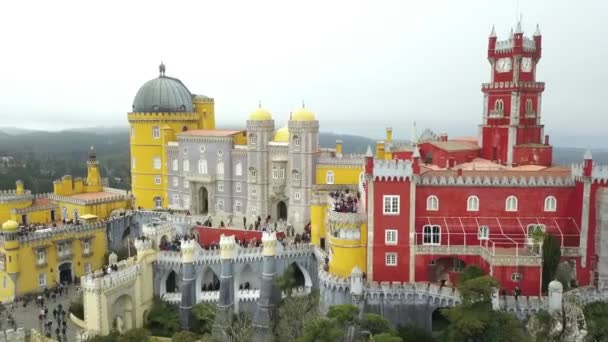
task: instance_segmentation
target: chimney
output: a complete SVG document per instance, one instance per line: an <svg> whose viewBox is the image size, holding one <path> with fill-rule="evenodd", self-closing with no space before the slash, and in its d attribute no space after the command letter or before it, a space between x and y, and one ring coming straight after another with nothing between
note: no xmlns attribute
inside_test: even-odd
<svg viewBox="0 0 608 342"><path fill-rule="evenodd" d="M544 145L549 145L549 135L545 135L544 138Z"/></svg>
<svg viewBox="0 0 608 342"><path fill-rule="evenodd" d="M455 159L452 157L451 156L448 160L448 169L450 169L454 168L455 164Z"/></svg>
<svg viewBox="0 0 608 342"><path fill-rule="evenodd" d="M336 155L337 157L341 157L343 154L343 141L339 139L337 140L336 141L335 149L336 151Z"/></svg>
<svg viewBox="0 0 608 342"><path fill-rule="evenodd" d="M420 174L420 152L417 146L414 146L414 150L412 156L412 166L413 174Z"/></svg>
<svg viewBox="0 0 608 342"><path fill-rule="evenodd" d="M586 177L590 177L592 176L593 166L593 161L592 154L590 150L587 150L584 155L583 172L583 176Z"/></svg>
<svg viewBox="0 0 608 342"><path fill-rule="evenodd" d="M460 168L458 169L457 170L457 176L460 177L463 175L463 170L464 169Z"/></svg>
<svg viewBox="0 0 608 342"><path fill-rule="evenodd" d="M392 142L393 135L392 128L393 127L387 127L386 130L386 142Z"/></svg>
<svg viewBox="0 0 608 342"><path fill-rule="evenodd" d="M365 174L372 177L373 173L374 161L374 157L372 153L371 148L372 147L368 146L367 151L365 155Z"/></svg>
<svg viewBox="0 0 608 342"><path fill-rule="evenodd" d="M440 142L444 142L448 141L448 134L444 132L440 132L442 133L439 133L439 137L438 137Z"/></svg>

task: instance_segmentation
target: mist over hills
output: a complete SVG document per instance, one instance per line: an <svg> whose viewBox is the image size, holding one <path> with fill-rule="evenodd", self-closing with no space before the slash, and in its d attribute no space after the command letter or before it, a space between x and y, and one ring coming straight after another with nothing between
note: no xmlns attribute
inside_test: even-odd
<svg viewBox="0 0 608 342"><path fill-rule="evenodd" d="M127 189L130 185L129 129L124 127L94 127L53 132L11 128L0 128L0 156L13 156L18 166L6 169L0 169L0 189L13 188L16 180L21 179L26 183L26 187L35 192L52 192L52 181L66 174L81 176L86 176L86 161L90 147L94 146L102 166L102 174L109 179L111 186ZM368 146L374 147L375 139L356 135L320 132L320 143L322 147L334 147L337 139L343 140L344 153L365 153ZM581 162L585 149L581 148L554 147L554 164L566 165ZM599 164L608 164L608 150L592 150L595 162Z"/></svg>

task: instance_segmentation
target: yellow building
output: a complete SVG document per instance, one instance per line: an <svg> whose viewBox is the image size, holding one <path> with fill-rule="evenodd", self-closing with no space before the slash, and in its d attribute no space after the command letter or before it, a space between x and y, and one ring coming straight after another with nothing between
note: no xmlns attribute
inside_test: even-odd
<svg viewBox="0 0 608 342"><path fill-rule="evenodd" d="M168 204L167 192L168 186L166 146L171 142L176 142L178 133L191 130L208 130L215 129L215 116L214 99L201 95L193 95L180 80L165 75L165 66L161 63L159 77L146 82L139 90L135 97L132 110L128 115L130 127L130 139L132 190L136 202L135 206L148 209L155 208L166 208Z"/></svg>
<svg viewBox="0 0 608 342"><path fill-rule="evenodd" d="M349 276L353 268L358 267L366 273L367 225L367 219L362 209L357 212L337 212L334 208L334 200L329 194L338 191L347 191L351 194L361 193L364 168L364 155L347 155L343 154L342 140L337 140L335 149L323 149L317 161L316 168L316 185L313 191L313 199L311 209L311 235L312 243L328 251L329 257L329 272L334 275L342 277Z"/></svg>
<svg viewBox="0 0 608 342"><path fill-rule="evenodd" d="M91 148L87 165L87 176L84 180L78 177L73 179L69 174L54 182L54 192L50 194L44 194L32 195L30 190L25 190L23 182L17 181L15 190L0 191L0 223L11 219L23 225L32 223L39 224L47 224L73 220L78 221L81 215L95 215L100 219L108 218L116 210L122 210L131 208L131 196L127 191L103 187L99 165L94 149Z"/></svg>
<svg viewBox="0 0 608 342"><path fill-rule="evenodd" d="M48 228L26 233L16 221L8 220L2 224L2 233L0 237L0 301L5 302L12 301L15 297L28 293L36 293L55 286L59 282L71 282L75 277L79 277L102 267L105 261L104 254L107 249L106 228L105 224L97 222L91 224L65 225L61 227Z"/></svg>

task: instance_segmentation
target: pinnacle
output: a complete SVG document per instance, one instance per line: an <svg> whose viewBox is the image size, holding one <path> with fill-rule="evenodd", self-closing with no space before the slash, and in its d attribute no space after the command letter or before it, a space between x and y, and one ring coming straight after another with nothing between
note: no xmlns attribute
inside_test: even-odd
<svg viewBox="0 0 608 342"><path fill-rule="evenodd" d="M522 27L521 25L521 21L518 21L515 31L515 33L523 33Z"/></svg>
<svg viewBox="0 0 608 342"><path fill-rule="evenodd" d="M496 34L494 25L493 24L490 35L489 37L492 38L496 37Z"/></svg>
<svg viewBox="0 0 608 342"><path fill-rule="evenodd" d="M373 157L372 151L370 146L368 144L367 150L365 156L368 157Z"/></svg>
<svg viewBox="0 0 608 342"><path fill-rule="evenodd" d="M541 34L540 29L538 24L536 25L536 29L534 35L535 36L541 36Z"/></svg>

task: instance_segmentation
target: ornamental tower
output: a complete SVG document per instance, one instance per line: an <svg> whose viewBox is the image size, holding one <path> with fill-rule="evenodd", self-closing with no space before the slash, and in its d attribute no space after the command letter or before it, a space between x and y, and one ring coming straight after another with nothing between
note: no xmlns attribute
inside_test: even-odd
<svg viewBox="0 0 608 342"><path fill-rule="evenodd" d="M298 232L302 232L305 225L309 223L310 219L310 210L312 202L312 187L315 183L316 167L316 162L319 150L319 123L314 114L303 106L292 114L288 123L288 127L290 140L289 147L289 152L288 169L291 169L288 220Z"/></svg>
<svg viewBox="0 0 608 342"><path fill-rule="evenodd" d="M247 173L248 191L247 212L255 221L259 215L264 219L269 212L268 204L269 192L269 150L268 143L273 139L274 129L274 122L271 113L260 107L250 114L247 123L248 145L247 162L248 168Z"/></svg>
<svg viewBox="0 0 608 342"><path fill-rule="evenodd" d="M548 136L544 136L544 127L541 123L541 99L545 83L536 81L537 65L541 57L542 39L538 25L532 38L525 37L519 21L514 32L513 29L507 40L498 41L493 27L491 32L488 45L488 57L491 67L491 82L482 84L482 90L484 94L483 121L480 127L480 133L481 157L507 166L528 165L528 164L549 166L552 162L552 149L549 143Z"/></svg>
<svg viewBox="0 0 608 342"><path fill-rule="evenodd" d="M168 184L167 169L169 164L165 152L167 144L176 141L176 134L183 131L201 129L215 129L214 110L214 99L205 96L191 94L185 85L178 79L170 77L165 74L165 65L161 63L159 67L159 77L146 82L139 90L134 99L132 110L128 115L130 127L131 177L132 191L136 201L136 206L148 209L153 208L165 208L168 204L167 192Z"/></svg>

